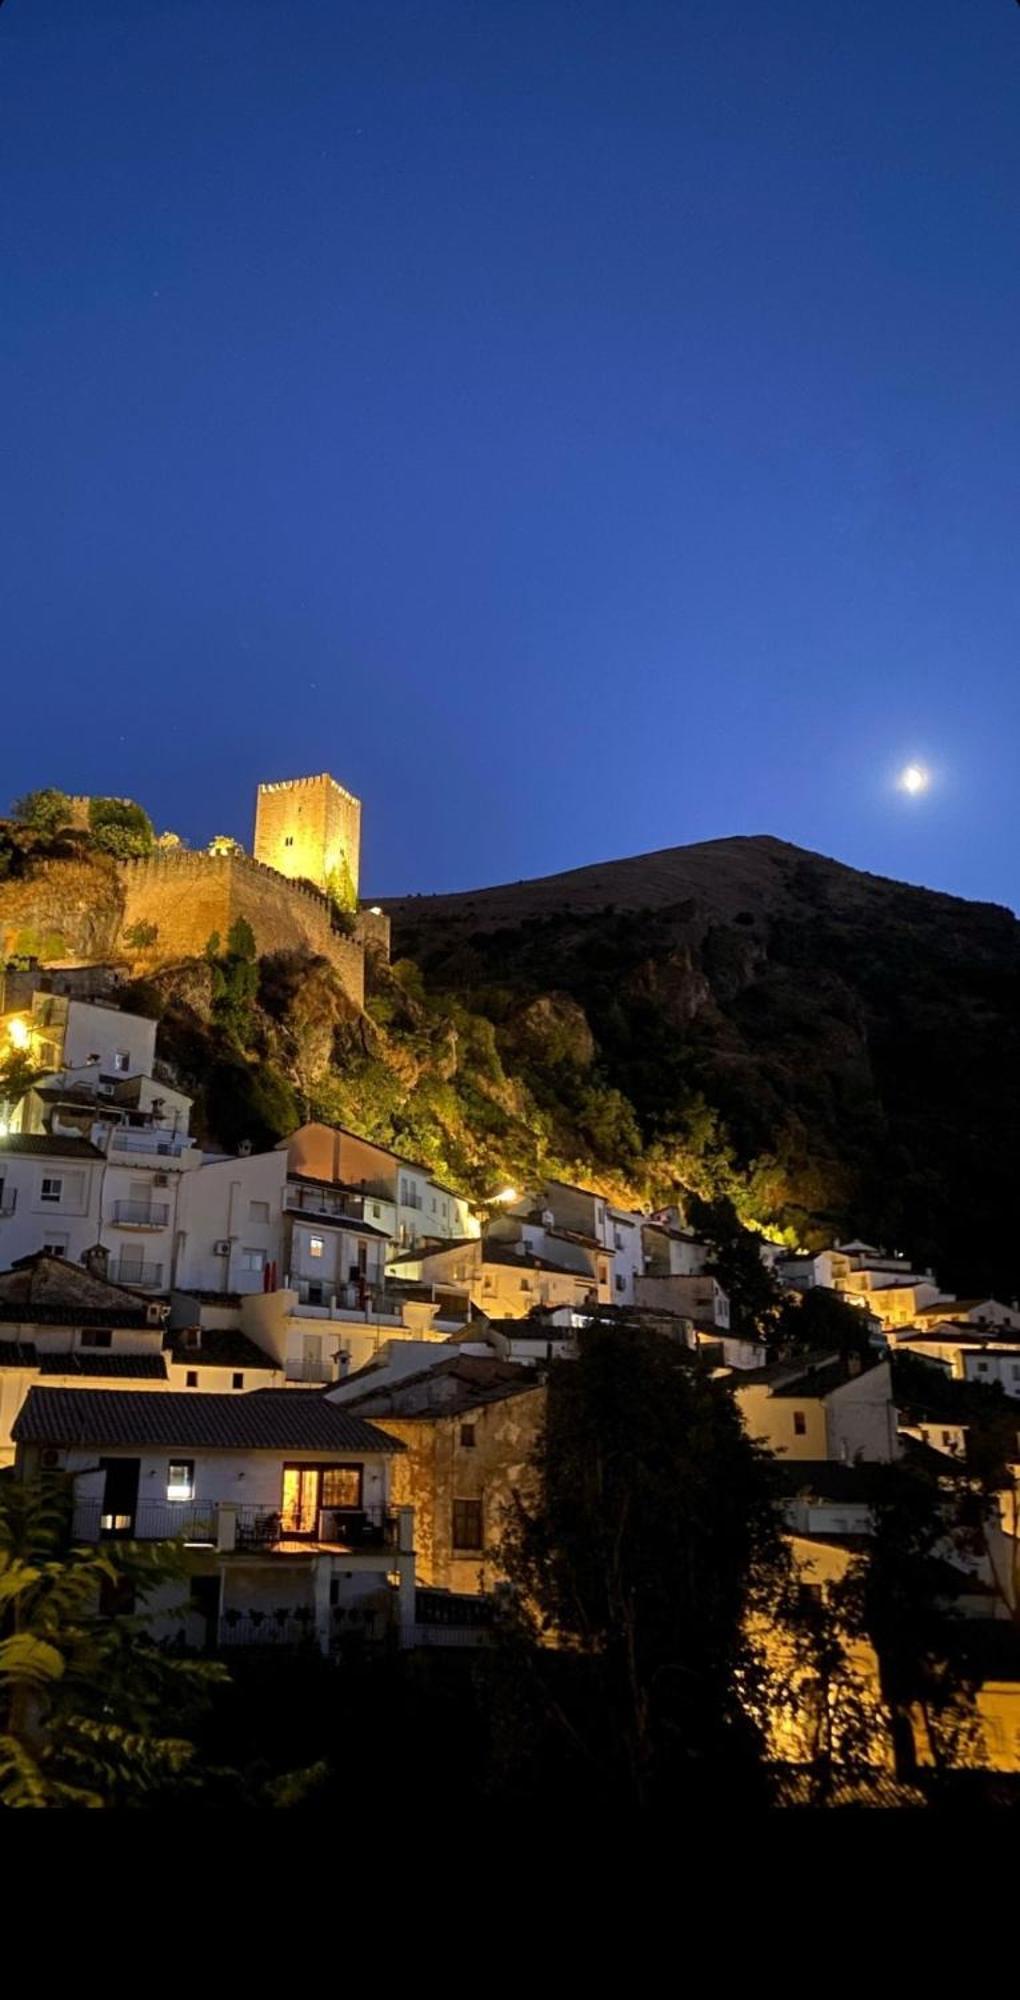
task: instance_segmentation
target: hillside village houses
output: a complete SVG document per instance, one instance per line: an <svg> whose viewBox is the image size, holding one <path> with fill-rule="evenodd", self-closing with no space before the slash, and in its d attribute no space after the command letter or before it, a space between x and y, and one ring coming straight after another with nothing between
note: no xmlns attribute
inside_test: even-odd
<svg viewBox="0 0 1020 2000"><path fill-rule="evenodd" d="M347 1129L311 1121L263 1152L212 1153L191 1136L192 1102L159 1054L157 1023L118 1007L121 966L9 967L0 1010L0 1047L26 1055L34 1078L0 1123L0 1467L63 1467L74 1475L82 1538L182 1536L194 1553L193 1587L182 1627L195 1643L246 1643L272 1618L280 1631L312 1634L327 1651L350 1623L416 1644L485 1637L503 1509L524 1481L544 1417L548 1363L572 1356L588 1315L612 1309L694 1349L730 1380L748 1432L776 1455L786 1485L786 1528L803 1572L838 1570L850 1539L871 1532L868 1471L913 1451L966 1453L966 1424L896 1410L889 1356L904 1350L950 1381L996 1383L1020 1404L1020 1312L1015 1305L943 1295L935 1275L858 1238L810 1252L761 1243L762 1258L790 1293L828 1287L860 1311L867 1336L857 1355L826 1351L777 1362L732 1320L731 1302L680 1208L627 1212L598 1191L556 1180L498 1194L480 1208L421 1163ZM259 866L297 884L357 881L360 807L331 780L261 789ZM375 949L388 949L384 920L370 911ZM1002 1526L1013 1547L1016 1508Z"/></svg>

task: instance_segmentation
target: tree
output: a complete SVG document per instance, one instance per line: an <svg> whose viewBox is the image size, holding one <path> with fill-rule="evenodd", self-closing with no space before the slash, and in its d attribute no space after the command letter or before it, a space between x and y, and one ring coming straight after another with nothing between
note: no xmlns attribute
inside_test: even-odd
<svg viewBox="0 0 1020 2000"><path fill-rule="evenodd" d="M939 1774L960 1760L972 1761L977 1751L974 1687L966 1666L965 1635L950 1603L959 1578L947 1559L950 1510L936 1480L911 1466L875 1466L874 1530L866 1550L851 1563L842 1595L847 1629L871 1640L877 1656L881 1693L889 1714L897 1777L911 1779L918 1763L914 1721L919 1720L932 1763Z"/></svg>
<svg viewBox="0 0 1020 2000"><path fill-rule="evenodd" d="M54 1474L32 1483L0 1478L0 1804L11 1806L103 1806L166 1802L196 1789L203 1780L193 1744L186 1732L200 1716L213 1685L228 1678L223 1667L170 1657L153 1642L144 1614L103 1615L104 1595L145 1604L156 1590L187 1577L184 1553L173 1544L71 1546L72 1484ZM172 1716L175 1733L166 1733Z"/></svg>
<svg viewBox="0 0 1020 2000"><path fill-rule="evenodd" d="M602 1317L580 1333L578 1359L552 1365L543 1434L506 1526L500 1559L513 1593L508 1643L517 1647L539 1711L550 1718L557 1751L566 1755L571 1779L638 1806L756 1780L763 1746L744 1695L755 1670L745 1628L749 1607L781 1556L764 1458L745 1436L730 1394L687 1350L624 1319Z"/></svg>
<svg viewBox="0 0 1020 2000"><path fill-rule="evenodd" d="M835 1291L827 1287L815 1286L803 1293L786 1294L775 1324L775 1343L786 1353L802 1353L835 1348L842 1354L864 1354L869 1347L867 1315L852 1306Z"/></svg>
<svg viewBox="0 0 1020 2000"><path fill-rule="evenodd" d="M152 822L145 810L134 801L109 797L95 797L89 801L89 823L96 847L118 858L140 857L151 853L155 844L155 834Z"/></svg>
<svg viewBox="0 0 1020 2000"><path fill-rule="evenodd" d="M709 1201L694 1197L689 1205L691 1227L708 1245L711 1252L710 1273L716 1277L730 1299L732 1332L760 1339L773 1347L776 1343L783 1293L772 1274L761 1261L758 1237L743 1226L731 1200L725 1197Z"/></svg>
<svg viewBox="0 0 1020 2000"><path fill-rule="evenodd" d="M15 801L12 807L12 818L40 834L50 836L71 823L72 809L69 795L59 790L51 787L32 791Z"/></svg>

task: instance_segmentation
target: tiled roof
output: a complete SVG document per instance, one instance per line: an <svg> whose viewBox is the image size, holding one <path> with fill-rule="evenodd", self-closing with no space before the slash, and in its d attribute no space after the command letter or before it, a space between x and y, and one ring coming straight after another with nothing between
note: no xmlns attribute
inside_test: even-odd
<svg viewBox="0 0 1020 2000"><path fill-rule="evenodd" d="M160 1323L166 1312L161 1306L154 1318L150 1316L154 1302L139 1298L133 1292L63 1257L40 1251L16 1260L10 1269L0 1273L0 1319L34 1320L48 1324L100 1324L146 1326Z"/></svg>
<svg viewBox="0 0 1020 2000"><path fill-rule="evenodd" d="M238 1369L272 1371L279 1366L264 1350L237 1329L201 1327L198 1342L189 1345L187 1336L190 1329L178 1329L171 1334L168 1344L174 1361L182 1365L227 1367Z"/></svg>
<svg viewBox="0 0 1020 2000"><path fill-rule="evenodd" d="M457 1353L435 1365L394 1377L372 1386L367 1369L364 1388L357 1397L345 1398L344 1408L365 1407L368 1415L419 1418L427 1421L450 1416L538 1388L542 1385L534 1369L491 1356L470 1356ZM423 1391L436 1387L436 1400L403 1411L402 1403L414 1404Z"/></svg>
<svg viewBox="0 0 1020 2000"><path fill-rule="evenodd" d="M0 1367L34 1367L37 1362L37 1351L34 1343L15 1341L0 1341Z"/></svg>
<svg viewBox="0 0 1020 2000"><path fill-rule="evenodd" d="M105 1155L90 1142L79 1138L56 1137L49 1134L31 1134L15 1133L0 1139L0 1162L5 1155L57 1158L66 1160L87 1159L101 1160Z"/></svg>
<svg viewBox="0 0 1020 2000"><path fill-rule="evenodd" d="M0 1324L26 1324L71 1327L93 1326L152 1331L158 1331L162 1321L147 1319L143 1303L134 1307L113 1310L90 1306L39 1304L0 1298Z"/></svg>
<svg viewBox="0 0 1020 2000"><path fill-rule="evenodd" d="M38 1357L40 1375L82 1376L92 1378L110 1378L167 1380L167 1373L163 1354L86 1353L78 1350L64 1353L40 1353Z"/></svg>
<svg viewBox="0 0 1020 2000"><path fill-rule="evenodd" d="M61 1446L102 1446L314 1451L335 1454L393 1453L403 1449L397 1440L327 1401L320 1390L256 1390L243 1394L224 1394L32 1388L11 1432L16 1442Z"/></svg>
<svg viewBox="0 0 1020 2000"><path fill-rule="evenodd" d="M563 1265L529 1251L522 1255L511 1245L504 1245L498 1242L488 1242L482 1248L482 1265L493 1264L502 1267L519 1267L523 1270L539 1271L569 1277L590 1287L596 1286L597 1281L594 1273Z"/></svg>

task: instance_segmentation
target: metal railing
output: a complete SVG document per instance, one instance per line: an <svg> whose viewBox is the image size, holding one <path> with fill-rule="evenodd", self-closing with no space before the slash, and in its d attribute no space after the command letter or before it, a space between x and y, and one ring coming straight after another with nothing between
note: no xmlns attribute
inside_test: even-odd
<svg viewBox="0 0 1020 2000"><path fill-rule="evenodd" d="M256 1610L244 1612L230 1607L220 1615L218 1640L220 1647L269 1647L284 1648L302 1644L317 1643L313 1610L309 1607L281 1608L273 1610Z"/></svg>
<svg viewBox="0 0 1020 2000"><path fill-rule="evenodd" d="M147 1131L128 1128L120 1128L113 1131L110 1141L110 1151L143 1153L174 1157L191 1147L193 1142L188 1136L157 1128Z"/></svg>
<svg viewBox="0 0 1020 2000"><path fill-rule="evenodd" d="M159 1289L163 1282L163 1264L122 1259L113 1275L116 1282L126 1287L135 1287L145 1289Z"/></svg>
<svg viewBox="0 0 1020 2000"><path fill-rule="evenodd" d="M116 1513L116 1503L81 1501L75 1505L72 1526L73 1539L84 1542L95 1542L106 1539L163 1540L183 1539L190 1543L215 1546L217 1541L217 1503L139 1501L132 1510Z"/></svg>
<svg viewBox="0 0 1020 2000"><path fill-rule="evenodd" d="M295 1358L286 1360L284 1366L285 1381L317 1384L330 1384L337 1378L337 1371L330 1355L315 1359Z"/></svg>
<svg viewBox="0 0 1020 2000"><path fill-rule="evenodd" d="M167 1225L170 1213L169 1204L134 1200L117 1200L113 1206L113 1222L122 1226L162 1228Z"/></svg>
<svg viewBox="0 0 1020 2000"><path fill-rule="evenodd" d="M282 1509L239 1505L234 1511L236 1515L236 1547L241 1550L272 1549L282 1542L320 1544L352 1552L396 1549L398 1537L397 1514L390 1508L320 1508L300 1519Z"/></svg>

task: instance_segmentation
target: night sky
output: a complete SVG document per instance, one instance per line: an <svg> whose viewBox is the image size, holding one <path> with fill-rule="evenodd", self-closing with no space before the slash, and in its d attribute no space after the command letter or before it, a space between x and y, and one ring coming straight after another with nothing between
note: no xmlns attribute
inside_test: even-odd
<svg viewBox="0 0 1020 2000"><path fill-rule="evenodd" d="M364 886L379 893L473 886L728 833L770 832L873 871L1020 905L1020 672L1020 10L1009 0L223 0L9 0L0 10L0 564L5 798L38 784L131 794L191 842L249 830L255 782L328 769L366 801ZM911 759L931 768L930 790L910 799L893 782Z"/></svg>

